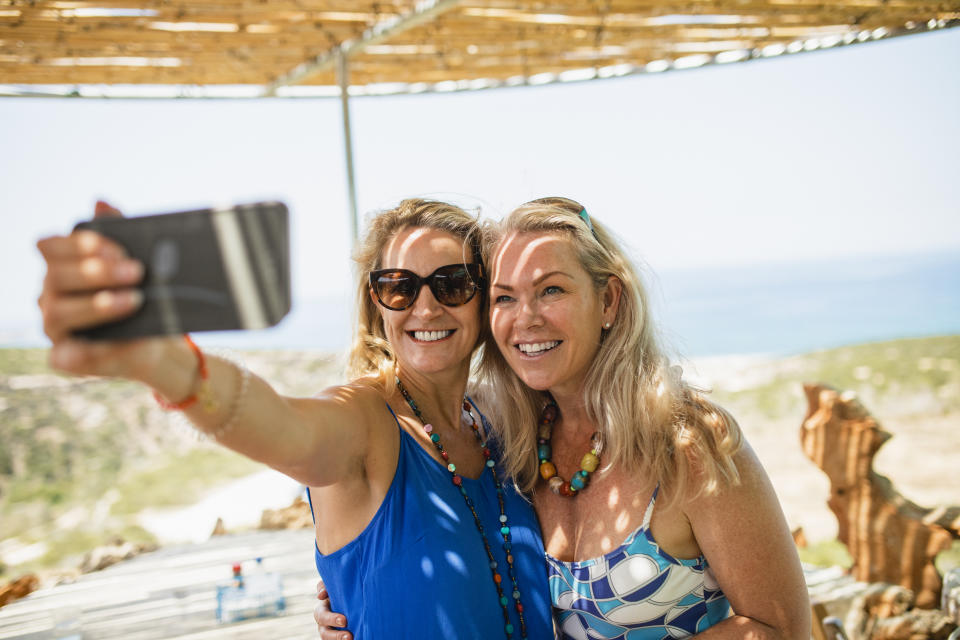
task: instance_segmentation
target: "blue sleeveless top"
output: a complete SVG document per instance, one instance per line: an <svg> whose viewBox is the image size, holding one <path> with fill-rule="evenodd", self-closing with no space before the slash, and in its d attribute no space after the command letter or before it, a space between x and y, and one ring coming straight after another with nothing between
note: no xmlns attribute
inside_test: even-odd
<svg viewBox="0 0 960 640"><path fill-rule="evenodd" d="M694 559L678 559L661 550L650 533L650 524L659 486L650 499L641 526L619 547L599 558L575 562L565 562L548 555L550 591L560 639L660 640L682 638L694 635L724 619L729 611L729 604L702 555Z"/></svg>
<svg viewBox="0 0 960 640"><path fill-rule="evenodd" d="M396 473L385 497L370 523L357 537L333 553L323 556L315 546L315 563L330 595L333 610L344 613L355 640L377 640L385 638L506 639L504 617L481 536L458 488L451 481L450 472L423 449L399 424L400 444ZM511 482L503 482L505 510L510 528L513 555L529 639L553 640L546 567L539 525L531 505L518 493ZM491 470L487 467L478 479L463 478L463 485L472 499L503 579L515 639L521 638L500 530L500 510ZM491 430L484 415L480 417L489 439Z"/></svg>

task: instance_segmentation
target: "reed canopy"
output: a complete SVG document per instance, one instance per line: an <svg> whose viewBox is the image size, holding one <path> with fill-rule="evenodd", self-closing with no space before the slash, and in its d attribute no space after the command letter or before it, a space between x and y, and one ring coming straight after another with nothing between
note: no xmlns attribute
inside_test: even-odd
<svg viewBox="0 0 960 640"><path fill-rule="evenodd" d="M0 0L0 93L15 95L71 92L75 96L124 86L127 93L161 86L181 92L247 95L339 95L348 71L351 95L464 90L612 77L735 62L852 44L960 25L960 0L839 0L537 0Z"/></svg>

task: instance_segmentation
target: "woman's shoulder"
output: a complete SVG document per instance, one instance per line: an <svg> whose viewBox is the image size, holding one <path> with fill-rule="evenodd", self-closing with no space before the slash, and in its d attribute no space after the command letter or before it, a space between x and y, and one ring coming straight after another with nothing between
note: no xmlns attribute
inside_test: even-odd
<svg viewBox="0 0 960 640"><path fill-rule="evenodd" d="M382 380L373 376L364 376L344 383L328 387L317 393L308 400L334 410L338 413L359 417L367 415L375 411L382 411L386 399L386 392Z"/></svg>

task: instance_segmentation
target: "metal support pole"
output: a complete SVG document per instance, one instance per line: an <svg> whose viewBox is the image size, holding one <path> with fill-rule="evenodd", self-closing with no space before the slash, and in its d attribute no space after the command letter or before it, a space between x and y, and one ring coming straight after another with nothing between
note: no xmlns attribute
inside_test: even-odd
<svg viewBox="0 0 960 640"><path fill-rule="evenodd" d="M342 111L345 151L346 172L351 221L351 237L354 246L358 241L358 215L353 157L349 105L349 73L347 56L343 50L339 49L337 55L337 65Z"/></svg>

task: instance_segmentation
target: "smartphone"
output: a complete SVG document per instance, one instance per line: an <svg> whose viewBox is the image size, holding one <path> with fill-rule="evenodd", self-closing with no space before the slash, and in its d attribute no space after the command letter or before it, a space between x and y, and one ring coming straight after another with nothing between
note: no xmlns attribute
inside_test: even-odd
<svg viewBox="0 0 960 640"><path fill-rule="evenodd" d="M113 340L207 331L258 329L276 325L291 309L288 210L281 202L259 202L233 206L124 218L99 218L77 224L75 228L95 231L122 245L130 256L145 264L145 274L140 286L144 296L144 304L133 315L121 320L78 331L76 335L93 340Z"/></svg>

